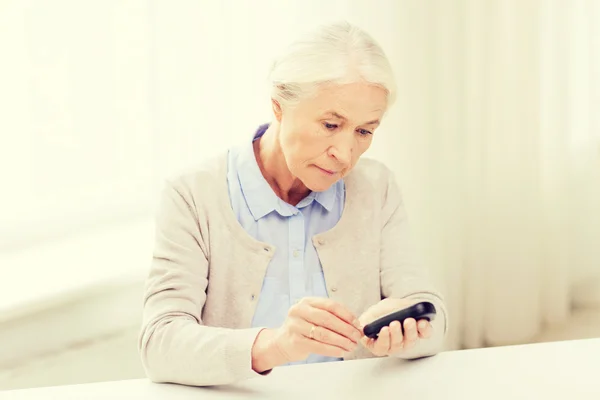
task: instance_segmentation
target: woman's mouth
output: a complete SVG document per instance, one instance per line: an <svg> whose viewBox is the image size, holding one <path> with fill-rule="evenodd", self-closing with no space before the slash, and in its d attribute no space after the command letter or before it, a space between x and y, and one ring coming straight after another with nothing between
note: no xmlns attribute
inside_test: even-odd
<svg viewBox="0 0 600 400"><path fill-rule="evenodd" d="M332 176L336 174L338 172L322 168L318 166L317 167L318 169L325 174L329 176Z"/></svg>

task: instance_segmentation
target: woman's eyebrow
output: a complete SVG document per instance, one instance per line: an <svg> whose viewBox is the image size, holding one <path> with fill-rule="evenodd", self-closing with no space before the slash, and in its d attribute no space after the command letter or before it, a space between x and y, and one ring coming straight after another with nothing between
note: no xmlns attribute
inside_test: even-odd
<svg viewBox="0 0 600 400"><path fill-rule="evenodd" d="M329 115L330 115L336 118L344 120L347 120L347 118L340 114L334 111L329 111L324 114Z"/></svg>
<svg viewBox="0 0 600 400"><path fill-rule="evenodd" d="M347 120L347 118L337 112L333 111L329 111L326 114L326 115L330 115L336 118L344 120ZM380 124L380 120L377 119L370 121L360 125L378 125Z"/></svg>

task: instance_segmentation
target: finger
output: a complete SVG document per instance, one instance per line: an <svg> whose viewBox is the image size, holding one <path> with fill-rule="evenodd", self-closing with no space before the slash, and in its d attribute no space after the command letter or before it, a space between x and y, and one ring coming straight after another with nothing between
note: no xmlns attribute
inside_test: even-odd
<svg viewBox="0 0 600 400"><path fill-rule="evenodd" d="M375 355L385 355L389 354L390 346L390 330L388 326L382 328L374 344L373 348Z"/></svg>
<svg viewBox="0 0 600 400"><path fill-rule="evenodd" d="M310 354L316 354L329 357L342 358L348 351L340 347L302 337L299 344L301 346Z"/></svg>
<svg viewBox="0 0 600 400"><path fill-rule="evenodd" d="M354 326L357 330L362 330L362 327L356 316L345 307L338 303L330 299L326 298L306 298L301 301L301 303L304 302L314 307L327 311L342 320L349 324Z"/></svg>
<svg viewBox="0 0 600 400"><path fill-rule="evenodd" d="M312 324L325 327L356 342L362 337L362 328L351 312L339 304L329 299L323 298L305 298L295 306L291 314L295 315L308 321Z"/></svg>
<svg viewBox="0 0 600 400"><path fill-rule="evenodd" d="M393 321L390 325L390 338L391 340L389 353L392 354L396 353L402 350L403 346L403 335L401 325L399 321Z"/></svg>
<svg viewBox="0 0 600 400"><path fill-rule="evenodd" d="M318 326L301 319L297 319L292 325L292 329L297 333L308 339L332 346L338 347L346 352L351 352L357 347L357 343L352 341L345 337L322 326ZM313 333L313 337L311 339L311 329Z"/></svg>
<svg viewBox="0 0 600 400"><path fill-rule="evenodd" d="M361 339L361 343L363 346L371 351L372 351L374 344L375 340L371 338L364 336Z"/></svg>
<svg viewBox="0 0 600 400"><path fill-rule="evenodd" d="M420 338L429 338L431 335L431 329L432 331L431 324L426 320L420 320L417 325L418 332Z"/></svg>
<svg viewBox="0 0 600 400"><path fill-rule="evenodd" d="M413 318L409 318L404 321L404 339L403 348L406 349L410 348L414 346L418 337L417 326L416 322Z"/></svg>
<svg viewBox="0 0 600 400"><path fill-rule="evenodd" d="M303 317L306 321L314 325L323 327L340 335L348 339L354 343L358 343L358 342L362 336L362 332L352 325L341 319L335 315L325 310L309 306L302 311L301 318Z"/></svg>

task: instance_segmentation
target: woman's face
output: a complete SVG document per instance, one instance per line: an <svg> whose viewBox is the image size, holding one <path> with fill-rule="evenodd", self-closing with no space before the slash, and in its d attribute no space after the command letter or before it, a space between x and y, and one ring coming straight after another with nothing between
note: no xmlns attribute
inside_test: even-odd
<svg viewBox="0 0 600 400"><path fill-rule="evenodd" d="M321 88L314 97L301 101L292 107L286 107L276 112L280 125L280 144L288 167L292 175L298 179L309 189L317 192L326 190L334 183L348 174L354 166L359 158L370 146L374 131L378 126L385 112L387 104L387 95L385 90L377 86L366 83L353 83L351 84L330 86Z"/></svg>

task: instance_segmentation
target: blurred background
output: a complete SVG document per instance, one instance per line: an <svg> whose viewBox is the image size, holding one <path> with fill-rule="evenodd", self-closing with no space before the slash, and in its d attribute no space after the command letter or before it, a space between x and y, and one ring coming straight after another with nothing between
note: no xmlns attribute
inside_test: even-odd
<svg viewBox="0 0 600 400"><path fill-rule="evenodd" d="M0 389L67 384L144 377L136 349L141 313L143 284L151 261L155 201L164 179L249 137L257 125L270 120L270 105L266 80L270 63L281 47L319 24L345 18L369 31L383 46L396 70L401 95L377 134L368 156L385 161L398 175L421 254L435 272L452 314L448 350L594 337L600 336L600 0L307 0L297 1L189 0L185 1L137 0L0 0L0 293Z"/></svg>

